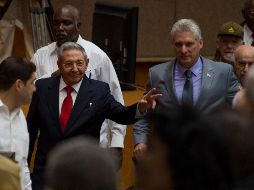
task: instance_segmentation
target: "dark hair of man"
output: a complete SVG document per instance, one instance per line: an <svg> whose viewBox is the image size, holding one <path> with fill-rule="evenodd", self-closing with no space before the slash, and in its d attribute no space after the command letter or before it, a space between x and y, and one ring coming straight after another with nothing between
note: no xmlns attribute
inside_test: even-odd
<svg viewBox="0 0 254 190"><path fill-rule="evenodd" d="M215 128L213 122L202 115L198 111L188 107L182 107L167 114L160 114L151 116L151 119L153 134L163 142L168 148L168 164L169 170L172 175L172 179L175 190L219 190L227 190L234 186L234 179L231 168L231 163L229 163L229 156L227 144L221 132ZM151 144L147 149L152 148Z"/></svg>
<svg viewBox="0 0 254 190"><path fill-rule="evenodd" d="M254 189L254 140L253 136L254 132L254 127L253 119L249 118L251 117L245 113L238 110L222 110L212 115L212 120L216 121L216 127L221 129L224 133L224 138L227 139L228 147L230 154L230 161L233 170L236 177L237 189L242 189L247 190Z"/></svg>
<svg viewBox="0 0 254 190"><path fill-rule="evenodd" d="M48 163L46 169L46 186L53 190L78 190L82 189L86 190L116 190L116 178L115 165L113 159L109 153L99 147L97 143L92 139L88 137L77 137L64 142L56 147L52 150L49 156Z"/></svg>
<svg viewBox="0 0 254 190"><path fill-rule="evenodd" d="M24 84L31 78L32 74L36 71L36 67L33 63L28 60L24 58L18 57L9 57L2 61L2 62L0 65L0 90L3 91L8 90L15 82L15 81L19 79L24 82Z"/></svg>

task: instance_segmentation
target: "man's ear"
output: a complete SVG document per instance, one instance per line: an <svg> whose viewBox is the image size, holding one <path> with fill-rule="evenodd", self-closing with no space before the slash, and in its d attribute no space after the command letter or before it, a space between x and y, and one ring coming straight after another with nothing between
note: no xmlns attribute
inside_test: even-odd
<svg viewBox="0 0 254 190"><path fill-rule="evenodd" d="M17 91L19 91L25 86L23 81L19 79L18 78L15 82L15 87Z"/></svg>
<svg viewBox="0 0 254 190"><path fill-rule="evenodd" d="M87 57L86 62L86 71L89 63L89 59Z"/></svg>
<svg viewBox="0 0 254 190"><path fill-rule="evenodd" d="M58 68L59 69L60 62L58 58L57 62Z"/></svg>
<svg viewBox="0 0 254 190"><path fill-rule="evenodd" d="M82 22L78 22L77 24L77 28L79 32L80 31L81 23Z"/></svg>
<svg viewBox="0 0 254 190"><path fill-rule="evenodd" d="M202 50L204 43L203 38L202 37L199 42L199 45Z"/></svg>

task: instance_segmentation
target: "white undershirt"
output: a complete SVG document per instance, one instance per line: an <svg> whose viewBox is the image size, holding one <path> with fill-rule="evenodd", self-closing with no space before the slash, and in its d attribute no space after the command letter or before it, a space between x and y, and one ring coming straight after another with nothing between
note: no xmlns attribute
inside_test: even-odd
<svg viewBox="0 0 254 190"><path fill-rule="evenodd" d="M244 24L244 37L243 38L244 44L249 45L251 45L253 41L253 40L252 36L253 32L247 25L248 24Z"/></svg>

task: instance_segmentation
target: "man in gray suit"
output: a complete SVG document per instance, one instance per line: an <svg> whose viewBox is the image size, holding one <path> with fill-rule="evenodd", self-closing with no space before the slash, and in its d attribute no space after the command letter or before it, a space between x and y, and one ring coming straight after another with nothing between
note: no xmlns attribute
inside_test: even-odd
<svg viewBox="0 0 254 190"><path fill-rule="evenodd" d="M147 90L156 87L159 93L164 95L157 100L157 106L155 110L159 112L171 109L173 109L182 104L188 104L193 106L205 113L207 113L230 106L238 88L239 82L235 76L231 65L212 61L200 56L200 51L203 46L203 41L200 29L196 22L190 19L181 19L174 24L171 31L171 41L176 57L174 60L154 66L149 71L149 77L147 86ZM146 150L146 138L149 130L149 126L146 120L143 119L134 124L134 142L135 140L134 156L137 157Z"/></svg>

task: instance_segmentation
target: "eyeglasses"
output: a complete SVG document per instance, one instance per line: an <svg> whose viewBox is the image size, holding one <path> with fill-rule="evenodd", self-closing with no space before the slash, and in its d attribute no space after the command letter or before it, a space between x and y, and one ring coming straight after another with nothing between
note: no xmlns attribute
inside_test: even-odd
<svg viewBox="0 0 254 190"><path fill-rule="evenodd" d="M86 61L80 60L75 62L67 61L69 62L64 62L63 64L65 68L73 68L75 64L76 67L80 67L84 66L85 62Z"/></svg>
<svg viewBox="0 0 254 190"><path fill-rule="evenodd" d="M249 66L254 65L254 61L237 61L236 63L238 64L235 64L239 67L245 67L247 64Z"/></svg>

